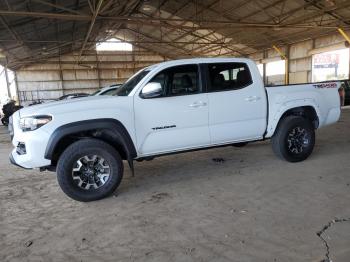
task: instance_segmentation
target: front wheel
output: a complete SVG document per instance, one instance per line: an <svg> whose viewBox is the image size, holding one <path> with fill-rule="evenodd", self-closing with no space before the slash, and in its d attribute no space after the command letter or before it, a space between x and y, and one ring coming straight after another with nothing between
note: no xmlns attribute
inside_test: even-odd
<svg viewBox="0 0 350 262"><path fill-rule="evenodd" d="M59 185L66 195L75 200L85 202L97 200L101 199L113 193L120 183L123 176L123 164L119 153L110 145L98 139L82 139L70 145L62 154L59 159L57 166L57 177Z"/></svg>
<svg viewBox="0 0 350 262"><path fill-rule="evenodd" d="M282 120L272 138L272 146L273 150L277 156L290 162L297 162L302 161L308 158L312 152L314 147L315 141L315 132L313 124L308 119L298 116L288 116L283 119Z"/></svg>

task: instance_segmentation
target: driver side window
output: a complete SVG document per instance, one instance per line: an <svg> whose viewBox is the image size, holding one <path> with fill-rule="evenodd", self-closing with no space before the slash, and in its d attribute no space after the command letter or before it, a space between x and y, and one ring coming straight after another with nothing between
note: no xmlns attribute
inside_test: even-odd
<svg viewBox="0 0 350 262"><path fill-rule="evenodd" d="M159 73L150 80L150 82L160 83L159 84L161 85L162 89L162 96L165 96L166 94L166 73L163 71Z"/></svg>
<svg viewBox="0 0 350 262"><path fill-rule="evenodd" d="M200 90L199 85L199 80L198 65L184 65L182 66L177 66L166 69L162 71L152 78L149 82L155 82L160 84L162 88L163 97L170 96L186 95L199 93Z"/></svg>

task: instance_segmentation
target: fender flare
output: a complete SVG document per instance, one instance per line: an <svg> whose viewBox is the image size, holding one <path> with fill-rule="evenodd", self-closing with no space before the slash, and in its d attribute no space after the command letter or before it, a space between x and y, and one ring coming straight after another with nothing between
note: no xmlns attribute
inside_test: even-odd
<svg viewBox="0 0 350 262"><path fill-rule="evenodd" d="M47 144L44 157L49 160L51 160L58 145L61 140L68 135L69 135L85 131L102 130L107 130L113 134L114 141L122 145L127 155L128 160L134 159L137 155L137 153L133 142L129 134L124 126L120 121L114 119L106 118L101 119L93 119L75 122L63 125L57 128L51 135Z"/></svg>
<svg viewBox="0 0 350 262"><path fill-rule="evenodd" d="M271 137L274 133L281 119L285 112L294 108L303 107L312 107L315 111L318 118L321 124L322 118L322 116L318 106L314 99L310 99L308 98L306 99L300 99L296 101L288 101L284 103L278 108L278 112L273 116L271 116L271 119L269 119L266 136L264 137Z"/></svg>

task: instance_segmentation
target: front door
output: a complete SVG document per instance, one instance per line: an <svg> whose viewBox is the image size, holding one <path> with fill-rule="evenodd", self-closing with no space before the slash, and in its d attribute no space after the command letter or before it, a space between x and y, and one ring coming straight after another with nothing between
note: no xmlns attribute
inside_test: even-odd
<svg viewBox="0 0 350 262"><path fill-rule="evenodd" d="M208 124L208 101L207 94L202 93L202 87L198 65L191 64L178 66L165 69L156 74L149 82L153 82L160 83L162 87L162 96L153 98L142 98L137 94L134 101L137 145L139 154L143 156L158 154L193 148L201 146L206 146L210 144Z"/></svg>

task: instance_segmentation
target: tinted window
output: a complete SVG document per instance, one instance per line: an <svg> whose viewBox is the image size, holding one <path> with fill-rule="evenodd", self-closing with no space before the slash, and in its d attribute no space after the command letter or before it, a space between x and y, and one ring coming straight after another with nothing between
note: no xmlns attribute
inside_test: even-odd
<svg viewBox="0 0 350 262"><path fill-rule="evenodd" d="M166 69L162 71L150 80L150 82L155 82L160 83L163 89L163 96L174 96L179 95L194 94L200 92L199 86L199 82L198 65L185 65L183 66L178 66Z"/></svg>
<svg viewBox="0 0 350 262"><path fill-rule="evenodd" d="M159 73L154 77L152 78L150 82L155 82L161 84L161 85L163 92L163 96L167 95L166 94L166 82L167 76L165 72L166 71L163 71Z"/></svg>
<svg viewBox="0 0 350 262"><path fill-rule="evenodd" d="M240 89L252 84L252 79L249 70L248 66L244 63L217 63L215 64L208 64L209 84L209 91L220 91Z"/></svg>
<svg viewBox="0 0 350 262"><path fill-rule="evenodd" d="M180 95L185 94L198 93L199 89L198 80L198 69L197 65L187 65L185 66L180 66L173 68L169 71L169 85L170 95Z"/></svg>

